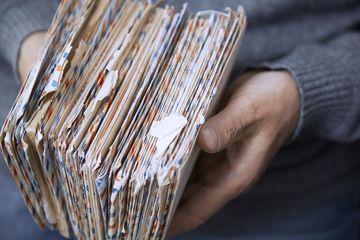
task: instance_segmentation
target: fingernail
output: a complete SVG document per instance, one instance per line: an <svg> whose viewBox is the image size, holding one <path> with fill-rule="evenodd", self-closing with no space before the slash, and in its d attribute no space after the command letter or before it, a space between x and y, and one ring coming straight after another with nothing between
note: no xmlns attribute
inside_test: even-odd
<svg viewBox="0 0 360 240"><path fill-rule="evenodd" d="M216 151L218 147L218 136L214 128L212 127L206 127L203 129L203 133L204 139L209 150Z"/></svg>

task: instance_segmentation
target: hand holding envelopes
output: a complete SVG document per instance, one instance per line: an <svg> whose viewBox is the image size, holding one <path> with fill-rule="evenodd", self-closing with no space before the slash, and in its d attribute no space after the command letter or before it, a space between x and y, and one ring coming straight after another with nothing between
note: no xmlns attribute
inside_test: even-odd
<svg viewBox="0 0 360 240"><path fill-rule="evenodd" d="M224 12L209 11L199 12L194 15L188 14L185 5L179 13L172 7L146 1L116 0L68 0L61 2L45 41L42 51L5 122L1 134L1 146L8 166L34 219L42 228L46 225L53 229L58 229L63 236L75 235L78 239L163 239L198 153L195 144L199 130L205 119L211 112L223 88L237 54L241 36L245 28L245 18L241 7L236 11L227 8Z"/></svg>

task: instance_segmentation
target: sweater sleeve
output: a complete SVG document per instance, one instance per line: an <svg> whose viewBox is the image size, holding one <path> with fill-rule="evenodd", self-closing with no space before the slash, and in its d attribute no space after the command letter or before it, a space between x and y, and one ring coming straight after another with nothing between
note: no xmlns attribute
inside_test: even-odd
<svg viewBox="0 0 360 240"><path fill-rule="evenodd" d="M352 142L360 139L360 32L353 31L342 35L328 42L321 44L315 44L303 45L298 47L288 55L277 60L261 64L262 67L274 70L288 70L293 76L297 83L299 89L301 102L300 118L296 129L293 136L295 138L304 131L308 132L324 139L340 142Z"/></svg>
<svg viewBox="0 0 360 240"><path fill-rule="evenodd" d="M58 0L4 0L0 5L0 57L10 64L14 71L17 71L17 60L21 43L29 34L39 31L46 30L50 24L58 4Z"/></svg>

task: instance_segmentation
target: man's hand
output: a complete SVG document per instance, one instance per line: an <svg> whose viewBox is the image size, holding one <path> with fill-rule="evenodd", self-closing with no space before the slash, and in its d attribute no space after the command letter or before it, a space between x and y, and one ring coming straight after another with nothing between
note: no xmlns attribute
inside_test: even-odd
<svg viewBox="0 0 360 240"><path fill-rule="evenodd" d="M37 32L28 36L23 42L20 48L19 58L18 61L18 71L20 79L22 83L25 81L28 74L31 68L40 52L42 44L46 34L46 32Z"/></svg>
<svg viewBox="0 0 360 240"><path fill-rule="evenodd" d="M272 157L289 138L293 132L298 120L299 110L299 95L296 82L287 71L269 71L267 72L250 72L237 79L231 91L225 108L205 123L201 130L198 143L202 150L210 154L202 154L198 160L193 173L170 228L170 235L181 233L195 228L203 223L226 204L252 185L264 171Z"/></svg>

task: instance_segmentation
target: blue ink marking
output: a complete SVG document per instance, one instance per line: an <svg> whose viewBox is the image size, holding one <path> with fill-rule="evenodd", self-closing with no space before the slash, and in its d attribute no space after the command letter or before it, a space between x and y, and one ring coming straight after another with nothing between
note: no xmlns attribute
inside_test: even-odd
<svg viewBox="0 0 360 240"><path fill-rule="evenodd" d="M55 80L53 80L51 84L52 87L56 87L57 85L57 81Z"/></svg>

